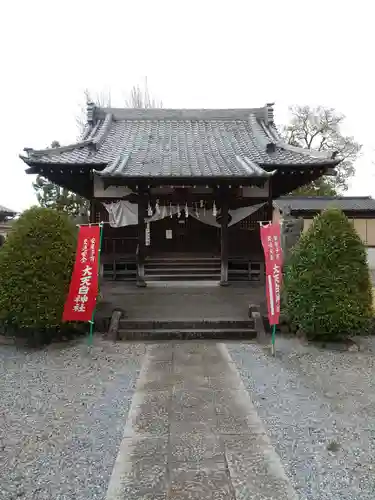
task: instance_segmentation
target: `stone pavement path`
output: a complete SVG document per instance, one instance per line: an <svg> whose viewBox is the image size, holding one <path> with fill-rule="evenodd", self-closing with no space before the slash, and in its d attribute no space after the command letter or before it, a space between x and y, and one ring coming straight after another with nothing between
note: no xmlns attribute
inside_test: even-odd
<svg viewBox="0 0 375 500"><path fill-rule="evenodd" d="M145 359L124 430L124 435L108 488L107 500L147 500L220 499L295 500L297 496L287 478L278 456L271 444L246 390L224 344L205 342L149 344Z"/></svg>

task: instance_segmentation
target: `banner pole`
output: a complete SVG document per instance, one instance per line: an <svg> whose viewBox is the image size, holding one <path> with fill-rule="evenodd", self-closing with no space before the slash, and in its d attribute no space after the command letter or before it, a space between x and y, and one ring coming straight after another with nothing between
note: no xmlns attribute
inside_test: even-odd
<svg viewBox="0 0 375 500"><path fill-rule="evenodd" d="M100 292L100 269L101 255L101 251L103 235L103 224L99 222L100 232L100 236L98 254L98 296ZM96 301L91 320L90 321L90 328L88 341L88 345L92 345L93 341L94 318L95 316L96 309L98 297L97 295L96 300Z"/></svg>
<svg viewBox="0 0 375 500"><path fill-rule="evenodd" d="M275 343L276 329L276 325L273 325L272 328L272 335L271 346L271 350L272 356L275 356Z"/></svg>

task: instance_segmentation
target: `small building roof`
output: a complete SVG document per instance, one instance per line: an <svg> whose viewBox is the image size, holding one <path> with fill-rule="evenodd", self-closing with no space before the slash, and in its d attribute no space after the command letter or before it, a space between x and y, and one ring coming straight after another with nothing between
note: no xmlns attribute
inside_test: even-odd
<svg viewBox="0 0 375 500"><path fill-rule="evenodd" d="M319 212L330 207L335 207L345 212L360 212L375 211L375 200L369 196L365 197L355 197L345 196L331 197L313 196L309 197L289 196L282 196L274 201L274 205L282 211L290 209L292 213L315 212L313 213Z"/></svg>
<svg viewBox="0 0 375 500"><path fill-rule="evenodd" d="M158 177L269 177L277 166L321 167L337 165L340 160L335 159L336 153L328 151L320 152L297 148L283 142L276 129L274 122L273 107L269 104L261 108L243 109L158 109L100 108L90 103L88 107L88 122L82 138L79 142L68 146L42 150L25 149L27 156L20 156L30 166L55 165L59 166L90 165L100 175L107 177L145 178Z"/></svg>
<svg viewBox="0 0 375 500"><path fill-rule="evenodd" d="M4 206L0 205L0 213L9 216L13 216L17 214L17 212Z"/></svg>

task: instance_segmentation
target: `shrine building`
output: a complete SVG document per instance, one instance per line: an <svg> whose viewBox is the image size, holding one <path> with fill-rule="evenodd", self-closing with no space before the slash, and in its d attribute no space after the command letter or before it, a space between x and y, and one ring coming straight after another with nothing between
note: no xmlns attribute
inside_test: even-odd
<svg viewBox="0 0 375 500"><path fill-rule="evenodd" d="M336 166L340 161L334 152L320 152L294 147L284 142L275 127L273 105L249 109L156 109L102 108L90 103L87 109L87 125L80 141L66 146L41 150L25 148L26 155L20 156L28 166L27 173L37 174L90 200L90 222L105 222L102 250L103 278L133 282L140 286L159 280L210 280L225 285L235 281L254 283L262 281L264 275L263 258L259 232L259 222L272 220L273 201L324 175L334 175Z"/></svg>
<svg viewBox="0 0 375 500"><path fill-rule="evenodd" d="M12 226L12 219L18 214L13 210L8 208L1 205L0 206L0 247L3 245L8 234L11 230Z"/></svg>

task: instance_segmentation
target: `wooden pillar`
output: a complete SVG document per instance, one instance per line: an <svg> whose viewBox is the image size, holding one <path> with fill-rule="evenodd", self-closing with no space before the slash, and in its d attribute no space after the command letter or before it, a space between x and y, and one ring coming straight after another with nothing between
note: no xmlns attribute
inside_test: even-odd
<svg viewBox="0 0 375 500"><path fill-rule="evenodd" d="M91 199L89 203L89 222L95 224L96 222L101 222L100 216L98 221L96 216L98 212L100 215L100 206L96 200L95 199ZM99 277L101 281L105 273L104 272L103 259L101 259L99 270ZM101 250L102 256L104 253L104 239L103 237Z"/></svg>
<svg viewBox="0 0 375 500"><path fill-rule="evenodd" d="M95 223L96 221L96 204L95 200L91 199L89 203L89 209L90 213L89 222L91 223Z"/></svg>
<svg viewBox="0 0 375 500"><path fill-rule="evenodd" d="M229 211L228 196L228 190L222 190L221 195L221 275L220 286L228 286L228 263L229 251L228 228L229 216L228 209Z"/></svg>
<svg viewBox="0 0 375 500"><path fill-rule="evenodd" d="M272 222L273 218L273 207L272 188L272 178L269 178L268 183L269 190L268 191L268 200L266 214L267 212L267 217L270 222Z"/></svg>
<svg viewBox="0 0 375 500"><path fill-rule="evenodd" d="M147 200L144 192L141 188L138 191L138 236L137 259L137 287L146 287L145 278L145 258L146 250L145 231L146 227L145 218L147 215Z"/></svg>
<svg viewBox="0 0 375 500"><path fill-rule="evenodd" d="M265 212L267 221L262 221L265 222L272 222L273 220L273 208L272 187L272 178L269 178L268 183L268 198ZM265 263L263 259L262 264L262 268L260 276L261 283L264 284L265 282L266 277L265 270Z"/></svg>

